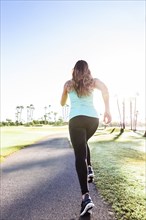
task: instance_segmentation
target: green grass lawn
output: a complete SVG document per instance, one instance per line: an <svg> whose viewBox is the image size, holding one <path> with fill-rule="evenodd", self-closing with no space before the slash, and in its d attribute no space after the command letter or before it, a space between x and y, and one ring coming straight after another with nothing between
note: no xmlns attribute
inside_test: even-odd
<svg viewBox="0 0 146 220"><path fill-rule="evenodd" d="M47 126L37 127L29 127L21 126L15 127L17 126L11 127L1 127L1 147L0 160L3 161L4 161L5 157L6 157L20 149L21 149L24 147L34 143L39 140L51 134L63 132L67 132L67 126L49 126L45 125Z"/></svg>
<svg viewBox="0 0 146 220"><path fill-rule="evenodd" d="M121 134L119 130L115 131L111 134L111 130L98 130L97 132L90 142L91 149L92 161L95 172L95 183L97 187L104 199L108 201L112 206L116 214L117 220L146 220L146 182L146 165L145 140L142 136L142 134L131 132L133 131L126 131Z"/></svg>

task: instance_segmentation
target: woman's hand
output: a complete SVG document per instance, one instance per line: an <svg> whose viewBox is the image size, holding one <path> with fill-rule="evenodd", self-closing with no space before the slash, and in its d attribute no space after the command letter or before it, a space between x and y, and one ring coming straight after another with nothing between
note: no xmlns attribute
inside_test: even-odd
<svg viewBox="0 0 146 220"><path fill-rule="evenodd" d="M103 119L103 121L105 124L109 124L112 120L112 118L110 112L105 111Z"/></svg>

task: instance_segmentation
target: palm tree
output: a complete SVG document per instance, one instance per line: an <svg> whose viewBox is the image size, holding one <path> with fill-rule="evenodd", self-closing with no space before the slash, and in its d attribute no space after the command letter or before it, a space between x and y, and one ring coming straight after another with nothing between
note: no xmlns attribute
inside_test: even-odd
<svg viewBox="0 0 146 220"><path fill-rule="evenodd" d="M122 123L122 118L119 104L118 97L117 100L117 104L119 115L120 120L120 124L121 130L123 128Z"/></svg>
<svg viewBox="0 0 146 220"><path fill-rule="evenodd" d="M46 106L44 107L45 111L44 117L45 119L45 123L46 125L47 114L46 110L47 112L47 107Z"/></svg>
<svg viewBox="0 0 146 220"><path fill-rule="evenodd" d="M22 110L25 108L23 106L19 106L20 110L20 122L22 122Z"/></svg>
<svg viewBox="0 0 146 220"><path fill-rule="evenodd" d="M16 123L18 123L18 113L19 112L15 113L16 117Z"/></svg>
<svg viewBox="0 0 146 220"><path fill-rule="evenodd" d="M132 112L132 100L130 100L130 122L131 129L132 131L133 127L132 125L133 125L132 121L133 123Z"/></svg>
<svg viewBox="0 0 146 220"><path fill-rule="evenodd" d="M51 116L51 112L48 112L47 116L48 114L48 120L49 122L51 118L50 114Z"/></svg>
<svg viewBox="0 0 146 220"><path fill-rule="evenodd" d="M16 109L17 111L16 116L16 120L18 124L20 120L19 118L20 110L19 112L20 106L17 106Z"/></svg>
<svg viewBox="0 0 146 220"><path fill-rule="evenodd" d="M56 117L58 113L56 112L52 113L54 114L54 120L56 123Z"/></svg>
<svg viewBox="0 0 146 220"><path fill-rule="evenodd" d="M27 123L29 123L30 119L30 106L27 106Z"/></svg>
<svg viewBox="0 0 146 220"><path fill-rule="evenodd" d="M33 104L30 104L30 118L32 122L33 120L33 115L34 109L35 109Z"/></svg>
<svg viewBox="0 0 146 220"><path fill-rule="evenodd" d="M122 126L123 124L123 129L125 129L125 101L124 99L122 105L123 103L123 121Z"/></svg>
<svg viewBox="0 0 146 220"><path fill-rule="evenodd" d="M16 121L20 123L21 121L22 123L22 110L25 108L22 106L17 106L16 109L17 110L16 117Z"/></svg>

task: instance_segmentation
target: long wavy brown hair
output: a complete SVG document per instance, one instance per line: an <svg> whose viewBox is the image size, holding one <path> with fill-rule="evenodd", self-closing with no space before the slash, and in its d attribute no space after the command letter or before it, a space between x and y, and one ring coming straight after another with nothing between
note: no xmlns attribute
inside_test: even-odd
<svg viewBox="0 0 146 220"><path fill-rule="evenodd" d="M77 94L79 97L83 96L87 96L91 94L93 90L94 86L94 81L90 71L88 67L88 63L87 62L83 60L78 60L73 69L72 75L72 79L73 80L69 81L68 85L70 89L68 90L75 90Z"/></svg>

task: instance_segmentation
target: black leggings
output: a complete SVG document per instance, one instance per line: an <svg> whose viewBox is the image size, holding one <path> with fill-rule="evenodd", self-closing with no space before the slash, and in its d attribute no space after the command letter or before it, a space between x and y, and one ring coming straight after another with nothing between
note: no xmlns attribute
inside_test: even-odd
<svg viewBox="0 0 146 220"><path fill-rule="evenodd" d="M81 189L82 194L84 194L87 192L89 192L87 178L87 165L91 165L90 156L90 150L88 145L88 141L93 135L97 129L98 128L99 120L100 119L92 117L84 116L77 116L69 120L69 130L71 142L73 146L75 155L75 164Z"/></svg>

